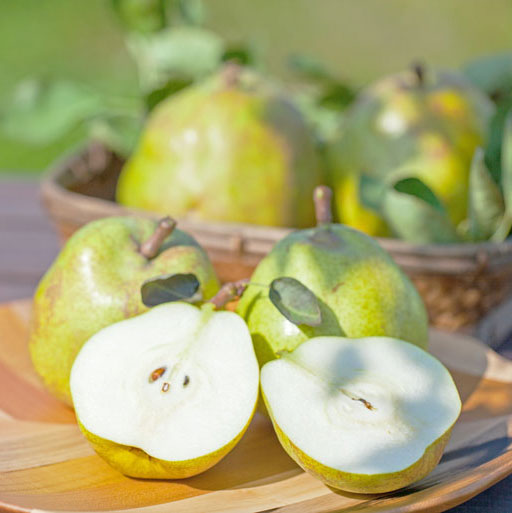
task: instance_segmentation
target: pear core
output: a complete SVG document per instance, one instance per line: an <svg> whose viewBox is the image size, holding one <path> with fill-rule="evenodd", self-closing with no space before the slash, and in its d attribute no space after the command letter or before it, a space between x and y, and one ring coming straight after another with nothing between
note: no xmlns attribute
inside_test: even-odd
<svg viewBox="0 0 512 513"><path fill-rule="evenodd" d="M140 316L117 323L100 331L83 346L72 368L70 383L76 414L83 431L98 453L116 468L127 475L150 478L174 478L187 477L206 470L222 458L243 434L253 415L258 395L258 367L247 326L236 314L229 312L214 312L211 304L204 305L201 309L185 303L163 304Z"/></svg>
<svg viewBox="0 0 512 513"><path fill-rule="evenodd" d="M339 337L318 337L305 342L294 351L266 364L261 370L261 384L264 400L282 445L301 466L335 488L360 493L380 493L400 488L420 479L430 472L440 459L451 430L460 413L461 403L458 392L448 371L440 362L426 352L404 341L385 337L370 337L363 339L347 339Z"/></svg>

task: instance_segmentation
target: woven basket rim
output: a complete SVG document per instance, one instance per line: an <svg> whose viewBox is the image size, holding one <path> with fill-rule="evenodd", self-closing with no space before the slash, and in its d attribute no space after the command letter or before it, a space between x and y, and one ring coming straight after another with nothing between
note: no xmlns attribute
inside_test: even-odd
<svg viewBox="0 0 512 513"><path fill-rule="evenodd" d="M475 271L483 265L486 269L512 267L512 240L499 243L491 242L439 244L419 244L391 238L377 238L382 247L391 253L397 262L405 267L416 268L419 272L423 268L426 273L457 274ZM62 213L55 208L54 203L59 202L70 210L79 207L92 219L112 215L139 215L152 218L159 217L159 214L123 206L115 202L69 190L61 182L65 173L69 171L71 162L85 153L85 146L59 157L42 176L40 190L43 202L52 215L62 217ZM273 244L297 228L285 227L273 227L240 223L200 221L183 218L176 219L184 229L207 234L212 233L242 240L238 245L244 246L243 241L248 240L256 243L261 242L264 246L268 243ZM456 269L456 264L461 264L460 269ZM443 261L450 265L444 266Z"/></svg>

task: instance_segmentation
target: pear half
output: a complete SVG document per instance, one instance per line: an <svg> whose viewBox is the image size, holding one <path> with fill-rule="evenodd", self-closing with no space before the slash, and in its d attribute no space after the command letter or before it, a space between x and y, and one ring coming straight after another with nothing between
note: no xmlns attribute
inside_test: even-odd
<svg viewBox="0 0 512 513"><path fill-rule="evenodd" d="M86 342L77 357L72 369L70 385L77 418L82 431L100 456L125 475L143 478L184 478L203 472L215 464L231 450L241 438L252 418L258 397L259 370L248 329L240 317L230 312L215 312L211 303L199 308L182 302L160 305L137 317L122 321L103 329Z"/></svg>
<svg viewBox="0 0 512 513"><path fill-rule="evenodd" d="M437 465L461 409L459 394L448 370L435 358L416 346L401 340L383 337L352 339L337 337L318 337L305 342L294 351L264 365L260 377L263 396L280 442L291 457L305 470L334 488L357 493L384 493L401 488L424 477Z"/></svg>

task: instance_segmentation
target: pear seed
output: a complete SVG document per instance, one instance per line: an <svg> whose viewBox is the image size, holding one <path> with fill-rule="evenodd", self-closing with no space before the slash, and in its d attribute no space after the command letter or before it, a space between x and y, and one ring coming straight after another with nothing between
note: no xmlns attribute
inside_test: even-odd
<svg viewBox="0 0 512 513"><path fill-rule="evenodd" d="M165 373L166 369L166 367L161 367L156 369L150 374L149 381L151 383L157 380Z"/></svg>
<svg viewBox="0 0 512 513"><path fill-rule="evenodd" d="M183 384L184 387L188 385L190 381L190 379L188 375L185 375L184 379Z"/></svg>
<svg viewBox="0 0 512 513"><path fill-rule="evenodd" d="M162 392L167 392L169 389L170 388L170 384L168 382L164 382L162 386Z"/></svg>

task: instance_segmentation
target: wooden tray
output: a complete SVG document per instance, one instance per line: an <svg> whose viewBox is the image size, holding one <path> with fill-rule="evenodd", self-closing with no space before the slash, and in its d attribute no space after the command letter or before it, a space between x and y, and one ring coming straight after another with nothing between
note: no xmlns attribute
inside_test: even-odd
<svg viewBox="0 0 512 513"><path fill-rule="evenodd" d="M201 475L181 481L151 481L126 478L112 469L94 453L79 432L72 411L46 393L32 369L27 350L27 329L31 303L24 301L0 306L0 510L13 512L37 511L133 511L138 508L147 513L257 512L271 510L279 513L360 511L371 512L439 512L459 504L512 473L512 364L470 337L432 332L431 349L451 370L464 402L464 409L442 461L432 474L408 488L383 496L369 496L335 493L301 470L282 450L267 419L257 416L239 445L217 466Z"/></svg>

